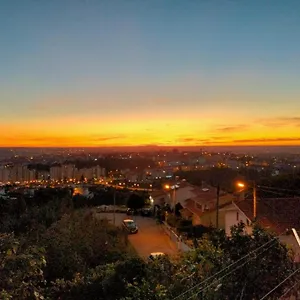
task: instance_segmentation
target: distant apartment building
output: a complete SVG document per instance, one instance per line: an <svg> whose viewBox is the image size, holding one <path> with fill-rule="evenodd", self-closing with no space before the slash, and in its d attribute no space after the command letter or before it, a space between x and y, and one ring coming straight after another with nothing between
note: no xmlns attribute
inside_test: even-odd
<svg viewBox="0 0 300 300"><path fill-rule="evenodd" d="M0 183L6 184L5 183L9 182L10 173L10 169L6 166L0 166Z"/></svg>
<svg viewBox="0 0 300 300"><path fill-rule="evenodd" d="M68 180L72 179L81 180L82 176L88 180L94 179L98 179L102 178L106 176L106 170L100 166L96 166L91 168L76 169L74 165L69 164L65 165L55 164L50 167L50 171L40 171L28 169L27 165L23 165L7 166L4 165L0 166L0 183L5 184L9 182L18 182L22 183L37 180L41 181L50 179L54 181L60 181L64 179Z"/></svg>
<svg viewBox="0 0 300 300"><path fill-rule="evenodd" d="M99 179L105 177L106 177L106 172L105 168L100 167L102 166L97 165L97 166L93 168L94 179L95 178Z"/></svg>
<svg viewBox="0 0 300 300"><path fill-rule="evenodd" d="M29 182L37 179L36 176L36 171L34 170L29 170L28 167L24 174L24 180L25 182Z"/></svg>
<svg viewBox="0 0 300 300"><path fill-rule="evenodd" d="M75 177L75 165L71 164L65 164L67 165L62 165L62 178L67 180L74 179Z"/></svg>
<svg viewBox="0 0 300 300"><path fill-rule="evenodd" d="M83 178L86 180L100 179L106 176L106 170L98 165L97 166L89 168L75 169L74 173L74 177L76 180L80 180Z"/></svg>
<svg viewBox="0 0 300 300"><path fill-rule="evenodd" d="M10 182L13 183L18 182L22 183L26 181L34 180L36 179L36 175L34 170L29 170L27 166L25 165L17 165L13 166L1 166L0 169L0 182L2 183L6 183Z"/></svg>
<svg viewBox="0 0 300 300"><path fill-rule="evenodd" d="M52 180L59 181L63 179L62 173L62 169L61 165L54 165L50 167L50 179Z"/></svg>
<svg viewBox="0 0 300 300"><path fill-rule="evenodd" d="M91 168L83 168L81 169L77 169L76 172L76 177L75 175L76 180L79 180L83 178L86 180L89 180L93 179L94 175L93 173L93 169Z"/></svg>
<svg viewBox="0 0 300 300"><path fill-rule="evenodd" d="M42 181L44 180L48 180L50 176L50 173L47 171L37 171L37 180Z"/></svg>
<svg viewBox="0 0 300 300"><path fill-rule="evenodd" d="M27 166L17 165L16 165L9 168L9 181L12 182L23 182L24 174L24 169L26 168L27 170Z"/></svg>

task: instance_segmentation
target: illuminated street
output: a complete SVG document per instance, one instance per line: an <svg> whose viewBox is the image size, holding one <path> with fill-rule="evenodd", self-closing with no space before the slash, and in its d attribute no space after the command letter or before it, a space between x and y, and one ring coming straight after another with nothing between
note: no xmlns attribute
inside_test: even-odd
<svg viewBox="0 0 300 300"><path fill-rule="evenodd" d="M136 221L139 231L137 234L129 235L129 240L139 255L144 258L148 257L151 252L163 252L169 255L173 255L177 253L177 249L176 245L165 233L161 225L157 225L155 221L151 218L144 217L138 216L134 216L133 219ZM116 225L121 227L122 221L126 218L131 218L133 217L125 214L116 213ZM101 217L105 217L112 221L113 221L113 213L100 213L97 215L101 215Z"/></svg>

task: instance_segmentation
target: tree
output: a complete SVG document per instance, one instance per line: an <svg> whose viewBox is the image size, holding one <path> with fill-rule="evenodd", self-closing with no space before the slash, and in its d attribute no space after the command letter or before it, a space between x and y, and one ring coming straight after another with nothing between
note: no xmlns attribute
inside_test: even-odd
<svg viewBox="0 0 300 300"><path fill-rule="evenodd" d="M203 239L199 240L199 247L185 257L183 263L190 266L195 266L197 271L194 277L192 286L218 272L229 265L248 255L244 260L225 271L214 279L209 281L210 287L197 294L194 290L195 297L190 299L223 299L228 300L242 297L246 300L259 299L283 280L293 271L293 261L291 253L288 252L287 248L271 235L255 225L251 236L244 233L244 224L240 224L232 228L231 238L226 237L225 232L219 231L210 233ZM284 286L277 289L273 296L277 299L282 294ZM269 243L259 251L251 253L266 243ZM185 282L187 287L189 282ZM198 273L198 280L196 275Z"/></svg>
<svg viewBox="0 0 300 300"><path fill-rule="evenodd" d="M127 207L135 210L143 208L145 205L145 199L141 196L135 193L132 193L128 199L127 203Z"/></svg>
<svg viewBox="0 0 300 300"><path fill-rule="evenodd" d="M43 249L35 247L31 247L23 249L20 241L11 234L0 234L0 272L1 276L0 285L0 299L42 299L42 291L44 284L44 278L42 269L44 268L46 263L43 252Z"/></svg>
<svg viewBox="0 0 300 300"><path fill-rule="evenodd" d="M77 194L73 196L73 205L75 209L79 208L83 208L83 207L87 206L87 198L84 196L80 194Z"/></svg>
<svg viewBox="0 0 300 300"><path fill-rule="evenodd" d="M17 208L17 213L19 216L26 211L27 206L24 197L18 197L17 199L16 210Z"/></svg>
<svg viewBox="0 0 300 300"><path fill-rule="evenodd" d="M0 229L5 234L0 234L0 299L62 299L121 300L137 299L144 300L170 300L187 291L185 299L222 300L241 299L248 300L259 299L294 271L293 255L272 235L254 225L251 235L245 234L245 224L232 227L231 238L227 237L224 230L214 230L210 228L199 228L199 238L195 239L195 249L170 260L167 256L152 262L138 259L129 246L126 234L85 207L81 209L73 210L73 203L68 190L58 189L46 189L38 192L35 199L23 198L27 205L18 209L18 201L0 201ZM136 209L143 207L145 197L130 193L127 206ZM278 299L285 289L290 286L288 282L273 293L271 299ZM110 194L100 190L99 197ZM120 197L128 196L120 192ZM204 281L203 285L193 288ZM15 235L7 233L15 231ZM175 215L169 215L175 220ZM212 279L211 276L220 273ZM91 201L89 205L96 205Z"/></svg>
<svg viewBox="0 0 300 300"><path fill-rule="evenodd" d="M114 300L121 299L128 294L128 285L135 284L141 284L145 276L147 265L142 259L128 257L126 260L104 265L98 266L94 269L90 269L86 274L77 274L73 280L58 280L47 289L47 293L48 299L72 299L79 300L84 298L92 300Z"/></svg>
<svg viewBox="0 0 300 300"><path fill-rule="evenodd" d="M129 250L126 235L120 230L105 220L100 219L90 211L85 210L72 213L72 214L63 216L61 220L48 229L42 238L41 242L47 250L46 257L48 263L45 272L47 279L52 280L59 278L71 280L77 272L84 273L90 268L122 259L126 256Z"/></svg>
<svg viewBox="0 0 300 300"><path fill-rule="evenodd" d="M232 237L228 238L222 230L209 233L203 238L198 240L198 247L182 256L177 262L172 262L172 267L167 269L169 274L162 278L165 265L161 260L159 263L160 271L156 268L148 268L147 275L140 285L130 284L125 299L145 299L166 300L173 299L184 292L189 291L185 294L185 298L196 300L196 299L211 300L222 300L241 299L248 300L259 299L272 289L289 275L293 272L293 267L292 258L285 246L281 245L279 241L263 230L256 226L253 229L253 235L244 234L243 224L232 228ZM272 294L272 299L278 299L288 285L284 285ZM244 260L231 267L227 267L240 259L245 255L249 255ZM252 254L251 252L268 243L265 248ZM209 278L220 271L224 271L213 278ZM206 284L197 285L206 280Z"/></svg>
<svg viewBox="0 0 300 300"><path fill-rule="evenodd" d="M270 234L255 225L253 229L252 235L244 235L244 224L240 224L232 228L232 239L227 238L223 246L229 259L234 261L267 243L270 244L263 248L261 252L258 252L249 256L249 259L243 267L235 271L229 276L225 277L220 292L226 295L228 299L233 299L234 295L239 295L243 290L243 299L259 299L288 276L293 268L293 259L292 255L285 246L280 243L280 241ZM277 300L283 291L283 287L279 287L273 295ZM273 238L274 242L270 243Z"/></svg>
<svg viewBox="0 0 300 300"><path fill-rule="evenodd" d="M175 214L177 217L181 217L180 209L181 211L183 209L183 205L182 207L181 203L178 202L175 206Z"/></svg>

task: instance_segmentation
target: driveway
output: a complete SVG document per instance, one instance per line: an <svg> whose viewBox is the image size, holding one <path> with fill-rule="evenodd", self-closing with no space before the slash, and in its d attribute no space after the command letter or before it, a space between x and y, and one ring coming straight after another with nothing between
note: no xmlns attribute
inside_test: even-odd
<svg viewBox="0 0 300 300"><path fill-rule="evenodd" d="M133 218L139 228L139 232L137 234L133 234L128 237L130 242L137 252L142 258L146 258L153 252L163 252L171 256L172 256L178 253L177 245L172 241L164 231L161 225L157 225L155 220L151 218L139 216L127 216L126 214L116 213L116 225L121 227L122 221L126 218ZM113 213L97 213L102 218L106 218L113 221Z"/></svg>

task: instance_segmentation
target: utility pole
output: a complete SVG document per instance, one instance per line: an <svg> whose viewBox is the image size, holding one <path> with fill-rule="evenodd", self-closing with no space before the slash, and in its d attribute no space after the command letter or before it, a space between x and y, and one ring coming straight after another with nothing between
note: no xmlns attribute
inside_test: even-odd
<svg viewBox="0 0 300 300"><path fill-rule="evenodd" d="M292 231L294 235L299 246L300 248L300 239L298 234L295 228L292 228Z"/></svg>
<svg viewBox="0 0 300 300"><path fill-rule="evenodd" d="M173 208L174 216L176 216L175 208L176 202L176 185L174 185L173 198Z"/></svg>
<svg viewBox="0 0 300 300"><path fill-rule="evenodd" d="M253 217L254 221L256 220L257 212L257 190L255 180L253 183Z"/></svg>
<svg viewBox="0 0 300 300"><path fill-rule="evenodd" d="M113 223L115 226L115 212L116 208L115 210L116 202L116 190L114 187L113 202Z"/></svg>
<svg viewBox="0 0 300 300"><path fill-rule="evenodd" d="M217 189L217 196L216 211L216 227L218 230L219 226L219 206L220 190L220 184L218 184Z"/></svg>

